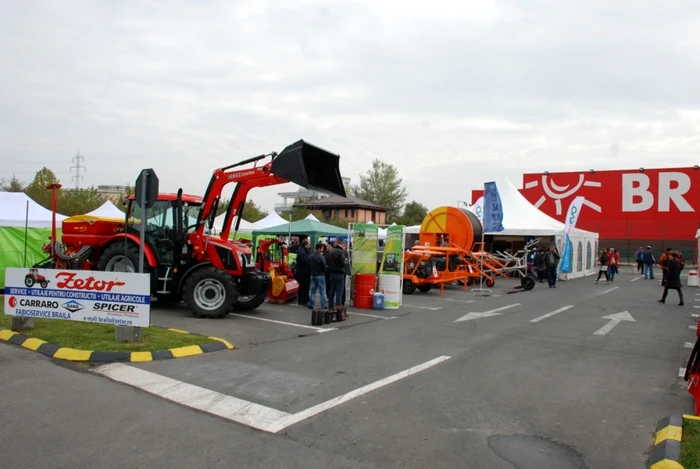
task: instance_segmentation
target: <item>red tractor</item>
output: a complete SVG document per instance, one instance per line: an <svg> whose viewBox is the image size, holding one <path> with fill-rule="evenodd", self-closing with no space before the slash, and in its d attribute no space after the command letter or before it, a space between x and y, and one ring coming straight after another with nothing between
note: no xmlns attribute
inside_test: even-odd
<svg viewBox="0 0 700 469"><path fill-rule="evenodd" d="M299 283L293 278L294 274L287 262L289 253L287 247L277 239L267 239L259 242L257 252L256 265L261 271L270 273L272 282L270 289L268 291L267 297L269 302L283 304L298 297Z"/></svg>
<svg viewBox="0 0 700 469"><path fill-rule="evenodd" d="M43 275L39 274L37 268L31 268L28 273L25 277L25 286L29 288L33 287L37 283L43 288L47 288L49 282Z"/></svg>
<svg viewBox="0 0 700 469"><path fill-rule="evenodd" d="M270 274L259 269L253 260L251 249L243 243L228 240L233 224L237 230L248 193L251 189L292 182L309 189L346 196L339 169L339 156L300 140L280 152L258 156L214 171L204 197L183 194L181 189L177 194L162 194L148 211L145 225L144 272L151 274L151 292L162 302L175 302L183 300L195 316L205 318L221 318L236 310L252 310L263 303L272 283ZM138 266L142 208L132 195L129 200L125 221L84 216L71 217L62 222L62 243L56 243L53 257L37 267L64 267L68 265L81 269L136 272ZM237 183L225 216L221 234L210 236L223 188L229 183Z"/></svg>

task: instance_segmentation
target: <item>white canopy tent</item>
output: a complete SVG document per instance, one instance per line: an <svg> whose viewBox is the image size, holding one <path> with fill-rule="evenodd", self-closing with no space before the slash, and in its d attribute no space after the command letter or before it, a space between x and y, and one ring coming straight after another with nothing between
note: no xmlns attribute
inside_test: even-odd
<svg viewBox="0 0 700 469"><path fill-rule="evenodd" d="M310 214L306 217L305 218L306 220L310 220L318 222L320 221L312 214Z"/></svg>
<svg viewBox="0 0 700 469"><path fill-rule="evenodd" d="M241 219L238 232L241 233L250 233L261 228L258 224L249 222L243 219ZM215 218L213 226L215 233L220 233L222 230L226 213L222 213L222 214ZM234 230L236 221L235 218L231 225L231 230Z"/></svg>
<svg viewBox="0 0 700 469"><path fill-rule="evenodd" d="M115 206L112 202L108 200L98 208L86 214L87 215L103 218L116 218L125 219L125 213Z"/></svg>
<svg viewBox="0 0 700 469"><path fill-rule="evenodd" d="M0 192L0 227L25 227L25 223L30 228L51 228L52 224L52 212L36 203L24 193L18 192ZM56 213L56 218L57 228L61 228L63 220L68 217Z"/></svg>
<svg viewBox="0 0 700 469"><path fill-rule="evenodd" d="M264 229L277 226L284 225L288 224L289 222L273 211L269 215L258 221L254 223L259 229Z"/></svg>
<svg viewBox="0 0 700 469"><path fill-rule="evenodd" d="M503 212L503 223L504 230L499 232L487 232L485 235L523 237L554 237L556 244L562 256L565 242L564 230L565 224L545 214L529 202L506 177L503 182L497 185ZM566 280L596 273L598 269L596 264L599 234L579 229L574 229L571 235L571 246L572 272L560 274L562 279Z"/></svg>

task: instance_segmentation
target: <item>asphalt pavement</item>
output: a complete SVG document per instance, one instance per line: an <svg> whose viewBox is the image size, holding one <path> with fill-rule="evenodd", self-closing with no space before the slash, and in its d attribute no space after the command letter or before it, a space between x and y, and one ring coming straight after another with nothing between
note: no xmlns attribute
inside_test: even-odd
<svg viewBox="0 0 700 469"><path fill-rule="evenodd" d="M5 445L5 456L18 467L89 465L93 467L315 467L518 468L644 468L656 422L667 414L693 411L692 400L678 375L690 351L685 343L694 341L695 314L700 313L700 289L685 288L687 306L677 307L674 292L665 306L656 302L660 295L659 281L644 280L627 270L608 285L587 278L559 283L555 290L541 283L531 292L512 292L516 282L500 280L489 295L456 287L406 296L400 310L351 310L347 322L311 327L309 310L293 305L263 305L258 311L217 320L198 320L181 307L153 309L153 323L226 338L238 349L190 358L133 365L110 365L89 370L57 365L33 353L0 345L0 396L6 404L0 408ZM31 449L50 438L49 453Z"/></svg>

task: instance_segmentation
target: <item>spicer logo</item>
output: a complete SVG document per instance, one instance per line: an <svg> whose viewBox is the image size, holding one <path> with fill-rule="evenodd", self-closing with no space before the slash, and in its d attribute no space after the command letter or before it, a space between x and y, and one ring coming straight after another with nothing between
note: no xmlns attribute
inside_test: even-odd
<svg viewBox="0 0 700 469"><path fill-rule="evenodd" d="M84 309L84 306L76 301L74 299L63 304L62 307L67 310L73 313L78 311Z"/></svg>
<svg viewBox="0 0 700 469"><path fill-rule="evenodd" d="M93 309L94 311L103 312L126 312L131 313L135 312L135 305L122 304L100 303L95 303Z"/></svg>

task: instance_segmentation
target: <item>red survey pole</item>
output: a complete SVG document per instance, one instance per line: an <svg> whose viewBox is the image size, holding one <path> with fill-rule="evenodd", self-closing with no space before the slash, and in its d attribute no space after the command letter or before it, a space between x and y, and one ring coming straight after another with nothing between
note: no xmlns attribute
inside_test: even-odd
<svg viewBox="0 0 700 469"><path fill-rule="evenodd" d="M55 258L55 244L57 240L56 237L56 223L57 201L57 191L62 187L60 183L55 183L47 186L47 190L52 190L52 220L51 243L51 254L52 258Z"/></svg>

